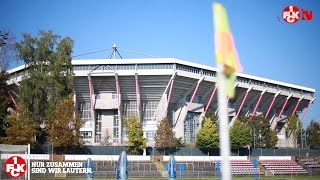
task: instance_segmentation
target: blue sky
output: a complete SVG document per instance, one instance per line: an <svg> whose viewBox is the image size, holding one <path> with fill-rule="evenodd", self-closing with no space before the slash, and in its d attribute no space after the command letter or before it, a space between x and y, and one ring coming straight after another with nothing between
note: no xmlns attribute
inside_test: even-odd
<svg viewBox="0 0 320 180"><path fill-rule="evenodd" d="M45 0L2 0L1 4L0 19L0 28L11 31L17 39L21 39L21 33L26 32L36 35L39 30L52 30L57 34L64 36L69 36L75 41L74 50L74 55L94 51L111 47L114 42L121 48L138 51L147 54L160 57L173 57L189 61L212 66L216 66L213 50L213 32L211 4L215 1L203 0L199 1L193 0L186 1L180 0L171 1L167 0L157 1L138 0L134 1L99 0L91 1L70 0L66 1L58 0L53 1ZM314 88L318 91L315 97L319 97L320 86L319 73L320 68L319 55L319 47L320 1L314 0L291 0L261 1L254 3L250 0L242 1L216 1L222 3L227 9L230 23L242 65L245 73ZM287 24L281 18L283 8L289 5L295 5L301 8L313 11L313 21L299 21L295 24ZM318 98L312 106L304 124L308 124L311 119L320 120L320 101ZM110 52L105 52L81 57L82 58L106 58ZM124 57L130 58L136 55L123 53Z"/></svg>

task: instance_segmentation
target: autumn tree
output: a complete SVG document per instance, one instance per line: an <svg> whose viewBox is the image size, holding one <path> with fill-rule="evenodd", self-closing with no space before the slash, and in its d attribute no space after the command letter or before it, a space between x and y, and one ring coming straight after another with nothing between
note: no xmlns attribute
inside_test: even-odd
<svg viewBox="0 0 320 180"><path fill-rule="evenodd" d="M154 139L155 141L155 146L157 149L162 150L164 155L171 149L176 147L176 141L175 134L170 126L170 124L168 118L163 118L158 125L157 128Z"/></svg>
<svg viewBox="0 0 320 180"><path fill-rule="evenodd" d="M51 116L52 111L54 111L58 102L72 93L74 81L74 77L71 60L72 60L71 56L73 44L73 41L68 37L61 39L60 35L56 35L51 31L39 31L38 37L34 37L27 33L23 34L22 40L16 44L16 49L18 52L18 56L25 64L28 71L28 75L21 83L22 89L19 100L26 108L32 118L39 124L43 123L48 116Z"/></svg>
<svg viewBox="0 0 320 180"><path fill-rule="evenodd" d="M245 147L250 144L251 140L250 132L250 128L245 123L238 120L235 120L235 121L231 128L230 129L230 144L232 149L241 149Z"/></svg>
<svg viewBox="0 0 320 180"><path fill-rule="evenodd" d="M311 149L320 149L320 123L316 121L312 120L307 128L307 143Z"/></svg>
<svg viewBox="0 0 320 180"><path fill-rule="evenodd" d="M198 147L209 154L210 150L215 149L213 148L218 148L219 144L219 140L218 131L216 126L213 122L211 118L206 117L203 121L204 121L202 126L200 130L198 131L197 135L197 139L196 143L197 147Z"/></svg>
<svg viewBox="0 0 320 180"><path fill-rule="evenodd" d="M124 122L125 128L128 140L126 146L127 144L127 150L133 155L140 155L146 147L147 141L147 139L143 137L143 133L139 118L136 116L131 116L126 118L125 118Z"/></svg>
<svg viewBox="0 0 320 180"><path fill-rule="evenodd" d="M30 144L34 147L36 143L36 139L35 139L37 132L36 128L37 126L33 119L32 118L31 120L26 111L26 108L22 105L21 105L17 107L17 111L8 116L5 120L5 129L6 137L2 138L4 144L23 145Z"/></svg>
<svg viewBox="0 0 320 180"><path fill-rule="evenodd" d="M72 96L71 96L59 101L56 106L50 117L49 117L46 129L48 136L47 142L53 145L58 151L63 152L71 151L82 146L83 142L82 138L80 134L80 129L83 124L80 118L79 114L75 113L75 108Z"/></svg>

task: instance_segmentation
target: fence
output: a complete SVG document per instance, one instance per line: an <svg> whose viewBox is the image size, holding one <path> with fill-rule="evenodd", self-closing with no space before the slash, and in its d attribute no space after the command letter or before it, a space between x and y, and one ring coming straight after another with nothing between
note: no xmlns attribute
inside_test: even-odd
<svg viewBox="0 0 320 180"><path fill-rule="evenodd" d="M311 156L320 156L320 149L264 149L260 148L254 149L249 150L245 148L245 149L236 150L232 150L231 153L232 156L251 156L255 157L260 156L306 156L307 152ZM155 156L164 155L168 155L170 154L180 156L208 156L206 155L215 156L220 156L220 149L214 149L209 152L203 151L196 147L179 147L170 149L165 151L151 147L146 147L146 155ZM73 151L65 154L82 154L103 155L118 155L127 148L123 146L85 146L84 148ZM49 149L44 149L42 154L52 154L52 151Z"/></svg>
<svg viewBox="0 0 320 180"><path fill-rule="evenodd" d="M247 150L249 149L232 150L231 153L232 156L251 156L255 157L260 156L306 156L307 152L311 156L320 156L320 149L264 149L260 148L258 149L251 149L251 151ZM170 154L180 156L208 156L206 155L215 156L220 156L220 150L218 149L211 150L210 152L203 151L198 148L194 147L180 147L178 148L173 148L166 151L165 156ZM126 148L122 146L86 146L85 154L109 155L119 155ZM164 155L164 151L149 146L146 150L146 155L157 156Z"/></svg>

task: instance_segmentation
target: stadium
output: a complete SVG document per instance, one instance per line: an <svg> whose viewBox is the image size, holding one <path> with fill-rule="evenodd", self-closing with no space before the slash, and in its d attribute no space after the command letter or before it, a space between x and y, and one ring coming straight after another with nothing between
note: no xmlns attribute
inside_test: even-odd
<svg viewBox="0 0 320 180"><path fill-rule="evenodd" d="M206 112L218 112L216 87L217 77L216 78L217 69L216 68L172 58L148 58L144 59L95 59L73 60L72 62L76 78L74 92L75 90L74 100L85 124L81 131L87 145L99 145L106 129L112 137L110 141L116 146L121 145L125 138L121 117L127 117L131 115L137 115L142 123L144 135L149 141L147 146L153 146L153 141L158 122L164 117L168 117L177 138L181 137L187 143L195 142L195 135ZM270 120L271 128L276 131L279 139L277 147L296 147L292 137L285 133L285 128L288 116L298 114L310 106L315 99L315 89L300 86L245 74L238 74L236 82L236 98L228 99L230 127L236 117L252 114L265 116ZM26 70L23 65L8 71L11 75L8 82L18 92L19 83L24 77Z"/></svg>
<svg viewBox="0 0 320 180"><path fill-rule="evenodd" d="M168 117L177 138L181 137L185 143L194 143L202 120L206 113L211 112L217 113L219 109L217 103L217 68L172 58L149 58L129 59L116 58L112 59L84 59L72 61L75 76L74 101L83 121L84 125L80 130L87 146L104 149L101 144L105 132L110 133L113 152L103 150L83 155L73 154L58 155L52 154L30 154L30 150L25 146L2 146L1 159L8 159L13 151L28 160L28 170L24 179L75 178L79 179L87 177L85 173L67 173L59 172L51 173L44 171L40 173L33 169L33 163L42 162L85 162L89 159L93 160L94 178L115 178L119 166L121 154L125 149L123 145L127 137L124 128L122 118L134 115L138 116L143 127L143 134L148 140L147 147L154 147L154 137L158 122L164 117ZM236 97L228 100L229 127L237 117L252 115L262 115L268 118L272 129L277 131L278 140L277 148L296 148L296 142L294 137L286 133L287 120L289 116L302 113L301 122L315 98L315 89L240 73L237 77L236 84ZM320 173L319 151L315 150L300 149L271 151L256 149L251 153L241 156L233 153L230 158L232 175L245 179L249 176L270 176L270 180L274 176L290 176L300 180L306 175L316 175ZM220 178L219 162L221 162L221 156L204 156L195 149L190 155L175 154L176 178ZM128 155L128 172L129 178L151 178L168 177L169 170L167 165L170 161L170 156L157 154L152 150L153 154L147 151L141 156ZM27 68L23 65L8 71L10 76L7 82L15 92L12 97L14 99L18 96L20 83L27 75ZM2 179L10 179L2 170ZM29 154L31 158L26 158L25 154Z"/></svg>

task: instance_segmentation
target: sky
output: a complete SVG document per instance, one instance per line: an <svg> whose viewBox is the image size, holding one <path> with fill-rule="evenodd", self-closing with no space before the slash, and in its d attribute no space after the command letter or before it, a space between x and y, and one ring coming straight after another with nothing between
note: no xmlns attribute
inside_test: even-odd
<svg viewBox="0 0 320 180"><path fill-rule="evenodd" d="M110 48L115 42L120 49L120 52L124 58L135 58L136 54L121 52L121 49L137 51L144 54L164 58L175 58L216 67L214 56L212 2L218 2L224 5L228 13L231 30L233 34L241 63L244 68L243 73L304 86L316 89L315 97L320 97L320 61L319 57L320 49L318 44L320 40L320 0L293 0L257 1L246 0L240 1L223 0L219 1L207 0L164 0L160 1L140 0L131 1L119 0L52 0L1 0L0 29L11 31L18 41L21 40L22 33L30 33L36 36L39 30L52 30L63 37L70 36L74 41L74 55ZM283 9L289 5L295 5L299 8L313 11L313 18L310 22L300 20L294 24L288 24L281 18ZM320 99L316 99L304 121L304 127L312 120L320 121ZM108 51L75 58L82 59L105 58L110 55L111 51ZM17 66L13 63L11 67Z"/></svg>

